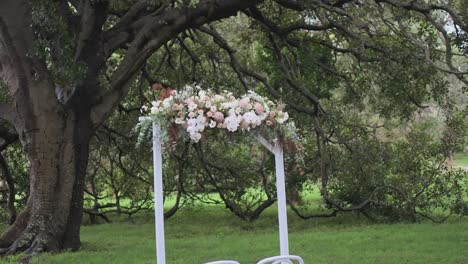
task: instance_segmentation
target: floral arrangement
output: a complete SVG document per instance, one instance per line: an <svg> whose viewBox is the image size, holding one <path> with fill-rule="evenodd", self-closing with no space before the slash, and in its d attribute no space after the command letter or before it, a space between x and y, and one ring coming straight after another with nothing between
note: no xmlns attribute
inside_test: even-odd
<svg viewBox="0 0 468 264"><path fill-rule="evenodd" d="M185 86L183 90L177 91L172 89L163 89L158 86L156 90L162 90L160 100L151 102L151 105L146 105L142 107L141 111L143 115L140 119L140 127L157 120L162 126L173 124L183 127L189 136L191 141L195 143L200 141L205 130L212 129L220 129L232 132L244 132L261 129L271 131L279 131L283 136L293 140L297 138L296 130L293 122L290 121L288 113L284 111L284 105L275 103L251 91L237 99L231 92L225 91L219 94L204 90L197 86Z"/></svg>

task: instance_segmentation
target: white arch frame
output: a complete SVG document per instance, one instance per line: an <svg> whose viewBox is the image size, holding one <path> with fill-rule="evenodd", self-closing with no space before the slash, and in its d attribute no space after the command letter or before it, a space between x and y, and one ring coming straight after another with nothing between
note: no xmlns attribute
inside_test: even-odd
<svg viewBox="0 0 468 264"><path fill-rule="evenodd" d="M160 126L157 122L153 122L152 129L153 127L153 160L154 182L155 221L156 253L157 264L166 264L165 247L164 222L163 189L162 164L161 130ZM260 135L257 134L256 137L258 141L272 153L275 155L276 179L277 194L278 214L280 249L281 256L289 256L288 232L287 219L286 196L285 183L284 164L283 149L281 145L277 140L274 145L273 145Z"/></svg>

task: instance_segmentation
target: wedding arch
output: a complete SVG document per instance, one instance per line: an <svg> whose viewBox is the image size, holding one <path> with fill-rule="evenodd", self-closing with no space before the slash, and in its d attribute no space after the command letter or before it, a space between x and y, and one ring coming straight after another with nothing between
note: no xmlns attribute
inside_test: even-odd
<svg viewBox="0 0 468 264"><path fill-rule="evenodd" d="M280 249L280 255L262 260L257 263L291 263L295 260L303 264L303 259L289 253L285 182L283 148L284 139L298 140L294 123L290 121L288 113L284 111L282 104L277 104L251 91L238 99L231 93L226 91L218 94L203 90L198 87L187 86L180 92L169 89L163 89L159 86L162 91L160 100L152 102L150 106L142 106L143 115L139 120L139 126L144 128L143 131L152 129L153 157L156 248L157 264L166 264L165 249L163 190L162 167L162 148L164 141L169 140L165 128L175 124L183 128L193 143L198 143L203 137L204 131L211 129L225 130L231 133L248 133L254 137L275 156L275 164L278 214ZM228 260L222 260L209 263L225 264L238 262Z"/></svg>

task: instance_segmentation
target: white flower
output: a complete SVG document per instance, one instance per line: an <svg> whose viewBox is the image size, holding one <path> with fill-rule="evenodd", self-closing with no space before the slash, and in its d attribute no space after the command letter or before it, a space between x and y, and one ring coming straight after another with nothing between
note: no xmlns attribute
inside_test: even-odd
<svg viewBox="0 0 468 264"><path fill-rule="evenodd" d="M238 127L239 127L239 123L238 119L236 115L231 115L227 117L224 122L225 125L227 130L233 132L237 131Z"/></svg>
<svg viewBox="0 0 468 264"><path fill-rule="evenodd" d="M206 119L206 117L202 115L199 115L196 120L196 125L199 130L199 131L203 131L205 127Z"/></svg>
<svg viewBox="0 0 468 264"><path fill-rule="evenodd" d="M166 109L170 108L171 106L170 102L168 101L170 100L164 100L163 103L163 107Z"/></svg>
<svg viewBox="0 0 468 264"><path fill-rule="evenodd" d="M210 129L211 128L215 128L217 124L214 120L211 120L209 124Z"/></svg>
<svg viewBox="0 0 468 264"><path fill-rule="evenodd" d="M176 118L175 121L175 123L181 125L179 124L184 124L185 122L184 118L178 117L180 118Z"/></svg>
<svg viewBox="0 0 468 264"><path fill-rule="evenodd" d="M193 112L189 112L188 116L191 118L195 117L195 113Z"/></svg>
<svg viewBox="0 0 468 264"><path fill-rule="evenodd" d="M189 134L192 141L197 142L198 142L201 137L200 131L201 132L205 129L205 125L206 119L204 116L199 116L196 118L191 118L187 119L187 131Z"/></svg>
<svg viewBox="0 0 468 264"><path fill-rule="evenodd" d="M159 108L158 107L154 107L154 105L151 109L151 114L158 114L159 112Z"/></svg>
<svg viewBox="0 0 468 264"><path fill-rule="evenodd" d="M276 120L279 124L283 124L287 119L288 121L289 116L287 112L279 111L278 114L279 115L275 118Z"/></svg>
<svg viewBox="0 0 468 264"><path fill-rule="evenodd" d="M200 140L202 136L201 133L194 133L189 135L191 136L190 137L192 141L196 143L200 141L198 140Z"/></svg>
<svg viewBox="0 0 468 264"><path fill-rule="evenodd" d="M217 109L216 106L211 106L210 111L214 113L218 110Z"/></svg>
<svg viewBox="0 0 468 264"><path fill-rule="evenodd" d="M206 95L206 91L202 90L200 90L198 94L201 99L203 100L203 97L204 99Z"/></svg>
<svg viewBox="0 0 468 264"><path fill-rule="evenodd" d="M196 103L192 102L191 101L188 105L188 110L191 112L198 108L198 105Z"/></svg>
<svg viewBox="0 0 468 264"><path fill-rule="evenodd" d="M213 98L212 100L218 102L226 100L225 99L223 96L216 94Z"/></svg>
<svg viewBox="0 0 468 264"><path fill-rule="evenodd" d="M261 124L261 120L260 120L259 116L258 116L252 111L250 112L248 112L243 115L243 119L249 124L254 124L252 125L257 126Z"/></svg>

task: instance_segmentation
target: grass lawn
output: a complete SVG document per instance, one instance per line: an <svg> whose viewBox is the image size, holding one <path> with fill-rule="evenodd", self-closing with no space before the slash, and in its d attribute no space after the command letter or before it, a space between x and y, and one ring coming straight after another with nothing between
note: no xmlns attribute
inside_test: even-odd
<svg viewBox="0 0 468 264"><path fill-rule="evenodd" d="M372 224L362 217L350 215L344 215L329 219L315 219L304 221L291 214L289 218L290 234L290 253L302 256L306 263L455 263L468 263L468 219L452 219L449 223L443 224L422 223L418 224ZM214 206L185 208L166 222L167 264L180 264L203 263L210 260L225 259L233 259L245 263L254 263L260 259L278 254L278 246L276 213L274 209L270 209L255 223L243 223L221 207ZM78 252L71 252L54 255L43 255L33 259L32 263L56 264L91 263L134 264L155 263L154 238L154 228L149 214L136 219L134 223L124 222L82 227L83 248ZM14 258L2 259L2 263L19 263Z"/></svg>
<svg viewBox="0 0 468 264"><path fill-rule="evenodd" d="M468 167L468 153L456 153L454 159L454 163L459 166L461 166Z"/></svg>

